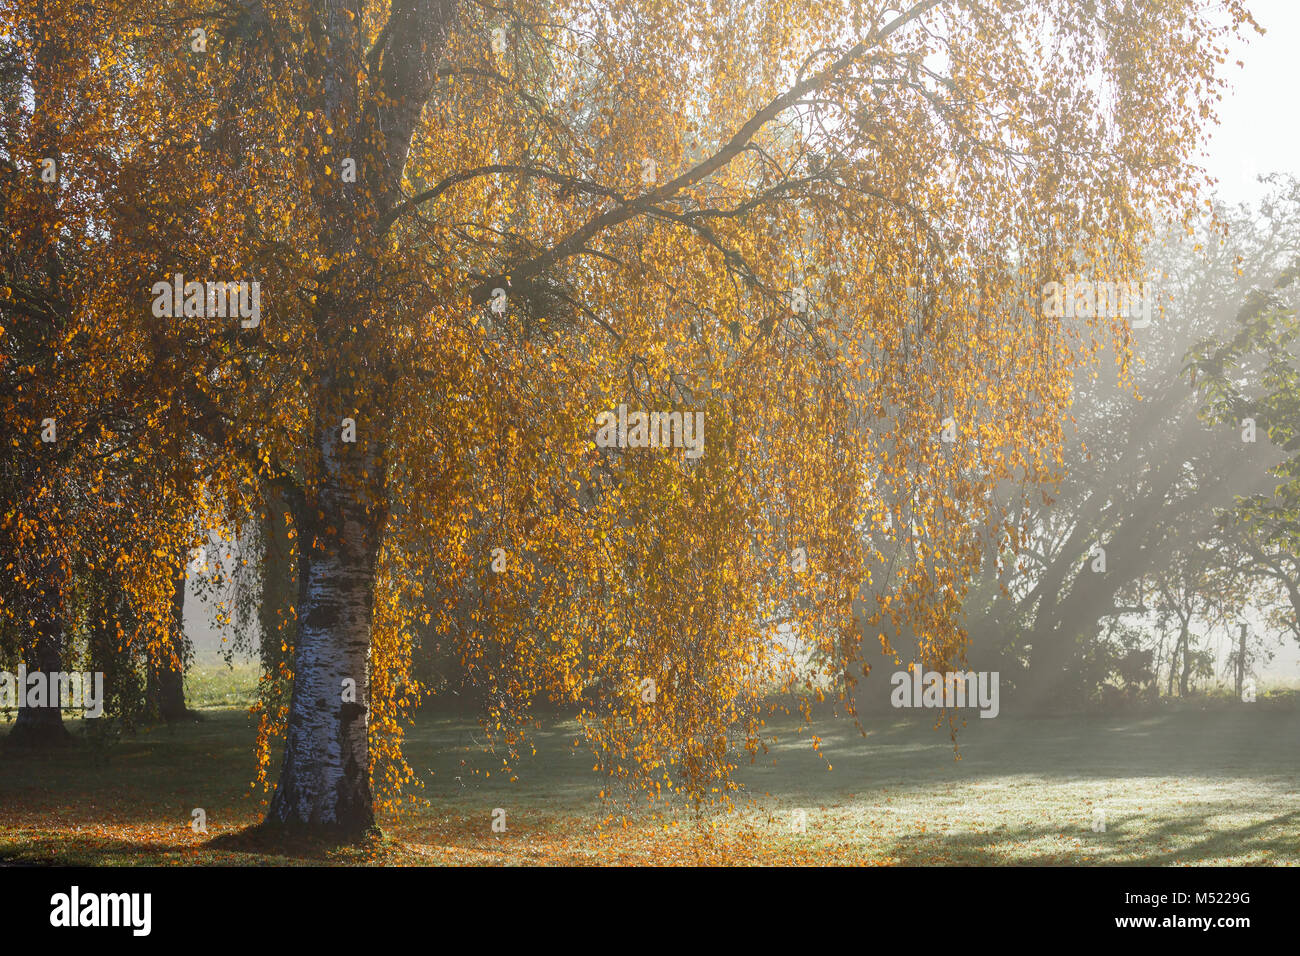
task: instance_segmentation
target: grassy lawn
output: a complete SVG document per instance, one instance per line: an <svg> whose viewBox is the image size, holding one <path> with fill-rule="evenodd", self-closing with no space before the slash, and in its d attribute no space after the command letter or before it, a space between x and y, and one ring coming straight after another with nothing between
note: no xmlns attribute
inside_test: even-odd
<svg viewBox="0 0 1300 956"><path fill-rule="evenodd" d="M473 720L430 714L422 716L409 741L409 760L427 784L420 794L429 804L383 819L384 839L362 849L267 851L211 843L258 820L261 796L253 794L252 726L244 712L226 702L240 687L211 690L202 722L143 730L106 750L85 745L49 757L0 756L0 861L110 865L161 864L336 864L725 863L932 864L1300 864L1300 712L1265 707L1181 712L1136 718L970 719L961 734L960 761L947 735L921 716L871 718L863 738L849 722L828 719L801 729L795 720L774 725L778 741L757 764L744 766L738 776L745 787L730 812L717 811L696 822L681 807L603 802L589 751L573 748L576 726L562 722L535 732L538 753L503 773ZM191 810L206 811L208 834L191 832ZM506 811L506 832L491 832L496 808ZM795 810L806 815L806 831L792 832ZM819 734L823 757L814 752L806 738ZM1096 810L1104 812L1105 831L1094 830Z"/></svg>

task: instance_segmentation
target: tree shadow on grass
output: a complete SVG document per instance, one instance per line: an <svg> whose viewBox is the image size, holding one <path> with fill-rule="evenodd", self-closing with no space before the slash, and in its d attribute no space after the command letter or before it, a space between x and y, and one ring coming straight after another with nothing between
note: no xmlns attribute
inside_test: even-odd
<svg viewBox="0 0 1300 956"><path fill-rule="evenodd" d="M1276 852L1279 845L1275 830L1294 833L1300 825L1300 811L1288 811L1229 828L1210 819L1222 815L1219 811L1200 814L1190 813L1149 826L1139 813L1109 818L1107 832L1100 833L1082 829L1077 833L1066 833L1058 826L1019 827L1009 832L977 831L956 834L930 831L891 840L886 853L905 865L1018 866L1158 866L1201 865L1217 860L1238 860ZM1030 844L1042 840L1050 848L1038 853L1007 856L1009 846ZM1051 849L1049 842L1080 837L1088 842L1087 847ZM1274 862L1261 862L1254 865L1283 865L1291 860L1279 859Z"/></svg>
<svg viewBox="0 0 1300 956"><path fill-rule="evenodd" d="M0 852L0 866L72 866L116 864L133 865L147 865L181 857L194 851L195 845L166 842L106 837L93 838L81 837L72 845L61 845L58 856L50 855L50 844L38 841L17 841L9 843Z"/></svg>
<svg viewBox="0 0 1300 956"><path fill-rule="evenodd" d="M107 836L92 837L80 836L75 842L61 843L54 854L48 842L31 840L9 842L0 852L0 866L100 866L107 865L140 866L181 864L211 866L301 865L363 865L381 863L393 848L391 842L378 836L362 844L342 845L325 840L298 837L274 839L256 827L223 834L201 843L186 840L142 839Z"/></svg>
<svg viewBox="0 0 1300 956"><path fill-rule="evenodd" d="M1273 718L1260 713L1194 713L1129 719L1084 717L1043 719L973 720L959 730L956 751L946 728L934 729L934 717L883 718L865 722L865 738L849 724L838 723L794 735L791 725L780 728L780 741L751 768L744 760L737 777L751 792L779 794L793 800L827 800L848 789L861 794L885 786L891 789L953 785L1026 776L1053 782L1190 777L1211 781L1274 780L1289 783L1300 776L1300 756L1294 742L1300 738L1300 714ZM821 754L814 753L808 741L812 732L821 738ZM827 764L834 764L835 773L826 772Z"/></svg>
<svg viewBox="0 0 1300 956"><path fill-rule="evenodd" d="M377 826L361 832L319 832L269 825L263 822L239 830L219 835L208 841L204 847L210 851L255 857L270 857L294 859L316 863L353 864L379 861L394 846Z"/></svg>

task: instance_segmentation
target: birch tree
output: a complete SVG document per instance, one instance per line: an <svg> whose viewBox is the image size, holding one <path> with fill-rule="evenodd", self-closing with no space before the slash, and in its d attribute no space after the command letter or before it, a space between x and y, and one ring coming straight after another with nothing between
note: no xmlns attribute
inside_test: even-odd
<svg viewBox="0 0 1300 956"><path fill-rule="evenodd" d="M1228 36L1251 23L1240 3L1030 0L788 3L402 0L276 0L229 6L121 0L88 22L78 4L47 3L41 12L78 30L119 85L102 93L131 142L118 152L104 231L113 239L92 301L112 321L114 351L100 333L86 346L113 368L136 363L166 410L150 426L204 445L206 502L230 519L266 486L288 501L301 572L284 753L266 819L270 825L353 836L374 824L374 793L407 783L398 716L420 696L408 678L412 621L449 624L455 608L415 600L414 577L438 578L423 593L482 595L460 653L492 693L488 727L516 747L518 718L542 695L580 703L599 766L656 794L679 788L699 800L729 791L737 726L751 755L762 746L764 688L845 687L859 658L853 604L868 572L889 554L890 581L865 621L889 650L933 667L961 653L960 599L980 560L977 524L1000 521L991 491L1003 480L1045 481L1058 462L1072 364L1109 344L1126 353L1128 326L1109 317L1063 322L1038 308L1043 285L1081 271L1115 282L1140 278L1142 244L1158 215L1191 208L1201 176L1187 161L1213 113ZM619 409L702 420L699 446L649 442L633 423L612 447L597 429ZM237 313L209 308L210 282L259 284ZM6 1L3 23L16 37L32 11ZM799 665L791 643L822 650L816 675Z"/></svg>

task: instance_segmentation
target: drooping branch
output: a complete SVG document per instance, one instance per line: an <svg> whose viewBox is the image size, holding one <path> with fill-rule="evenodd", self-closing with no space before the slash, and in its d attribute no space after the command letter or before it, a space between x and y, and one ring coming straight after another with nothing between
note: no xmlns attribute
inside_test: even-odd
<svg viewBox="0 0 1300 956"><path fill-rule="evenodd" d="M538 255L518 263L474 287L470 294L470 302L480 305L488 301L493 288L517 286L549 270L562 260L581 253L595 237L612 227L647 213L655 206L700 182L727 165L748 148L755 136L771 121L811 92L818 90L898 30L940 4L944 0L923 0L851 48L822 70L795 83L747 120L720 149L666 183L594 217Z"/></svg>

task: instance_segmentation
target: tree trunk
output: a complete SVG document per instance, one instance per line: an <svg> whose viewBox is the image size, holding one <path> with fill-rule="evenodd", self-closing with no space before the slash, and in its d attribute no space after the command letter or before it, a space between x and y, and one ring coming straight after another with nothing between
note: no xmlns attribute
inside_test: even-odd
<svg viewBox="0 0 1300 956"><path fill-rule="evenodd" d="M1153 670L1152 686L1155 692L1155 696L1159 698L1159 674L1164 664L1166 636L1164 630L1161 628L1158 647L1156 652Z"/></svg>
<svg viewBox="0 0 1300 956"><path fill-rule="evenodd" d="M147 674L147 698L150 712L156 717L169 723L197 717L186 705L184 691L184 674L186 649L183 621L186 575L182 569L174 581L173 604L174 632L173 645L170 649L152 648L148 649Z"/></svg>
<svg viewBox="0 0 1300 956"><path fill-rule="evenodd" d="M1247 625L1243 622L1240 626L1240 634L1236 664L1235 693L1235 699L1240 702L1242 700L1245 680L1247 644Z"/></svg>
<svg viewBox="0 0 1300 956"><path fill-rule="evenodd" d="M330 148L316 157L311 188L328 229L322 240L337 268L328 289L322 290L316 310L317 332L331 360L318 371L320 386L310 459L296 530L301 557L297 639L293 657L294 681L281 774L264 824L347 836L367 831L374 824L368 745L369 648L376 562L387 511L383 438L388 407L382 395L351 395L354 371L335 378L341 348L366 367L365 379L382 392L386 376L377 369L388 349L357 329L362 315L381 324L394 303L376 295L375 266L385 255L382 235L402 194L401 186L411 142L457 13L458 0L394 0L380 43L368 54L363 26L345 2L324 3L311 19L312 55L306 62L319 93L308 101L328 121L321 141ZM336 156L353 156L366 188L343 189L330 165ZM359 434L355 443L341 442L341 418L354 418ZM365 96L358 82L368 56L374 62Z"/></svg>
<svg viewBox="0 0 1300 956"><path fill-rule="evenodd" d="M52 561L47 563L50 573L44 578L42 591L34 597L32 611L35 626L23 648L23 661L28 674L39 672L47 675L47 688L53 691L49 676L62 670L63 650L63 631L59 596ZM66 745L73 740L64 724L59 706L47 698L45 707L19 707L12 729L6 739L7 746L40 749ZM27 689L20 686L18 692L21 698Z"/></svg>
<svg viewBox="0 0 1300 956"><path fill-rule="evenodd" d="M152 716L170 723L188 718L192 714L185 705L184 688L184 665L163 649L150 649L148 653L148 674L147 695Z"/></svg>
<svg viewBox="0 0 1300 956"><path fill-rule="evenodd" d="M1189 623L1184 623L1181 635L1182 659L1182 666L1179 687L1180 697L1184 698L1188 697L1188 690L1191 661L1189 644L1190 632Z"/></svg>
<svg viewBox="0 0 1300 956"><path fill-rule="evenodd" d="M283 489L268 485L264 490L265 518L262 537L261 591L259 608L260 640L260 656L262 672L262 703L276 713L290 698L292 657L297 641L296 609L301 604L302 589L299 584L306 581L301 532L298 528L300 519L289 496ZM293 534L297 531L299 544L295 549Z"/></svg>
<svg viewBox="0 0 1300 956"><path fill-rule="evenodd" d="M366 506L363 490L375 464L374 456L361 453L362 445L342 445L338 425L318 424L316 444L322 473L315 500L306 506L300 546L306 549L306 581L298 613L298 636L294 654L294 680L283 765L265 824L291 829L310 828L318 833L346 837L360 835L374 825L368 744L369 649L376 559L383 521L382 513Z"/></svg>
<svg viewBox="0 0 1300 956"><path fill-rule="evenodd" d="M1170 669L1167 684L1167 689L1166 696L1172 698L1176 676L1179 645L1179 641L1176 639L1171 650L1169 662Z"/></svg>

